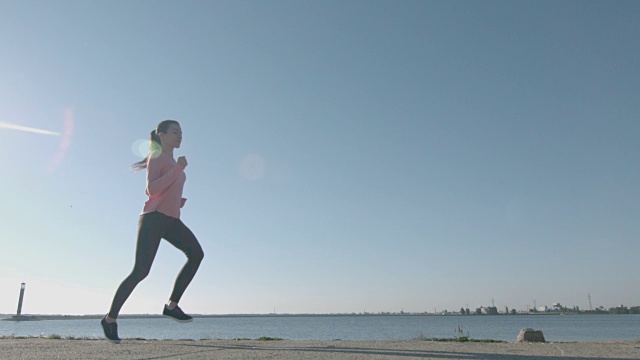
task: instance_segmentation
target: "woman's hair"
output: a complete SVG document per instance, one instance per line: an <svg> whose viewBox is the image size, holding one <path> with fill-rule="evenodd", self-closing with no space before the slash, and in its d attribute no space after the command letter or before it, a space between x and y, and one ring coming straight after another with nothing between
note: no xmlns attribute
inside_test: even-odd
<svg viewBox="0 0 640 360"><path fill-rule="evenodd" d="M147 164L149 159L153 157L157 157L162 151L161 140L158 133L164 133L166 134L169 128L173 124L179 125L178 121L172 120L163 120L158 124L157 128L153 130L150 134L150 147L149 154L142 160L131 165L131 169L136 172L147 168Z"/></svg>

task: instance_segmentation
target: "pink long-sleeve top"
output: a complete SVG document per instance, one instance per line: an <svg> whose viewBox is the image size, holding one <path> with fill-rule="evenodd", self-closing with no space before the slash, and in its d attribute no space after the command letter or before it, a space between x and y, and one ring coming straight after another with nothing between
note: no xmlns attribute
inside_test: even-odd
<svg viewBox="0 0 640 360"><path fill-rule="evenodd" d="M174 218L180 218L180 211L183 188L186 178L183 167L178 164L170 155L163 153L155 158L150 158L147 163L147 182L146 193L149 198L145 203L142 213L145 214L157 211Z"/></svg>

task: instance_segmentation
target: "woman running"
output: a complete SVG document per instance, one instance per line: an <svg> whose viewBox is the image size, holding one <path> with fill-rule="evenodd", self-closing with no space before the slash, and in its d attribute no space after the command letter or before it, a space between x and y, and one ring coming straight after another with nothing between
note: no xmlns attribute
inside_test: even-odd
<svg viewBox="0 0 640 360"><path fill-rule="evenodd" d="M188 260L177 277L172 293L163 310L163 315L180 322L191 322L192 318L181 310L178 304L185 290L193 278L204 256L203 250L195 236L180 219L180 210L187 200L181 196L186 177L184 171L188 163L184 156L179 157L176 163L172 152L181 145L182 133L179 123L173 120L164 120L158 124L157 129L150 132L151 147L149 155L143 160L132 165L133 170L146 169L147 174L146 191L148 197L139 220L135 262L132 272L124 280L117 289L109 312L101 321L106 338L114 343L119 343L116 321L121 308L139 282L148 275L162 238L186 254Z"/></svg>

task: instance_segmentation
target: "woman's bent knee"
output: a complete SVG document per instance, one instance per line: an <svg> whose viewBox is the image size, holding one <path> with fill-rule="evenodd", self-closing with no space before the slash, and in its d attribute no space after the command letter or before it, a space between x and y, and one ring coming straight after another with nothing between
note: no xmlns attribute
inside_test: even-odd
<svg viewBox="0 0 640 360"><path fill-rule="evenodd" d="M204 257L204 253L201 247L198 247L198 248L187 255L190 262L191 261L200 263L203 259Z"/></svg>
<svg viewBox="0 0 640 360"><path fill-rule="evenodd" d="M201 250L197 253L196 258L198 262L201 262L203 260L204 256L204 252Z"/></svg>

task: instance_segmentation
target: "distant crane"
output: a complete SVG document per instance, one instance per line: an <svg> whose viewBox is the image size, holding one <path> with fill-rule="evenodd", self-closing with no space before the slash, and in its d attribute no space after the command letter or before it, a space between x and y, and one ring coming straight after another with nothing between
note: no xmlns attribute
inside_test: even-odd
<svg viewBox="0 0 640 360"><path fill-rule="evenodd" d="M590 293L588 294L589 306L590 310L593 310L592 306Z"/></svg>

